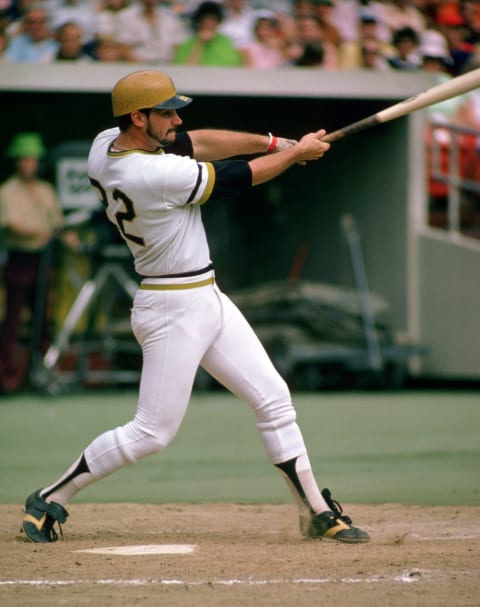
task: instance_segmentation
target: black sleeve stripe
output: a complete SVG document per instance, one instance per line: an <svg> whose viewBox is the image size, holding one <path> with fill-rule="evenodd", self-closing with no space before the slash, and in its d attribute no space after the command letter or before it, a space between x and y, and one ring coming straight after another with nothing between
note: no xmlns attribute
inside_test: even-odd
<svg viewBox="0 0 480 607"><path fill-rule="evenodd" d="M187 201L187 204L191 203L193 199L194 200L199 188L202 181L202 165L201 165L197 163L198 169L198 173L196 182Z"/></svg>

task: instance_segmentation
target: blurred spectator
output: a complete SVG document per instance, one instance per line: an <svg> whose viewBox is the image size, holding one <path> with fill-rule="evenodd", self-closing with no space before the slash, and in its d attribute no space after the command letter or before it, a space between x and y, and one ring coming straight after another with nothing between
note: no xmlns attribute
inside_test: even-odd
<svg viewBox="0 0 480 607"><path fill-rule="evenodd" d="M253 34L255 19L255 12L249 4L248 0L223 0L224 16L219 32L230 38L237 49L242 49L255 40Z"/></svg>
<svg viewBox="0 0 480 607"><path fill-rule="evenodd" d="M98 7L98 12L96 16L96 30L95 32L96 38L106 38L110 40L118 39L121 32L122 26L121 20L123 12L130 4L129 0L103 0Z"/></svg>
<svg viewBox="0 0 480 607"><path fill-rule="evenodd" d="M422 69L431 72L435 72L438 76L438 83L444 82L451 78L450 69L453 62L449 50L447 42L442 34L435 30L427 30L422 37L421 49L422 59ZM429 118L437 121L446 123L457 122L461 105L465 102L466 95L459 95L428 107L425 110Z"/></svg>
<svg viewBox="0 0 480 607"><path fill-rule="evenodd" d="M165 63L171 61L176 47L188 37L188 32L181 19L167 7L162 6L157 0L139 0L123 10L119 22L120 29L117 40L131 49L127 58L133 61L156 63Z"/></svg>
<svg viewBox="0 0 480 607"><path fill-rule="evenodd" d="M92 0L62 0L57 7L49 11L50 19L50 26L54 31L58 31L63 24L73 22L77 24L81 29L83 37L83 44L90 42L94 36L96 28L96 11Z"/></svg>
<svg viewBox="0 0 480 607"><path fill-rule="evenodd" d="M297 34L296 25L296 19L301 16L309 16L313 14L313 0L288 0L288 5L287 10L283 11L279 10L275 11L275 16L278 21L287 44L295 40ZM273 10L269 8L263 10ZM255 12L258 14L258 10Z"/></svg>
<svg viewBox="0 0 480 607"><path fill-rule="evenodd" d="M473 42L469 41L469 31L463 18L460 14L446 13L439 21L438 29L444 35L448 45L450 54L452 59L452 63L449 67L449 72L454 76L462 73L474 55L475 47Z"/></svg>
<svg viewBox="0 0 480 607"><path fill-rule="evenodd" d="M283 13L291 12L292 6L292 0L251 0L251 4L255 10L270 10L274 12L277 16Z"/></svg>
<svg viewBox="0 0 480 607"><path fill-rule="evenodd" d="M52 57L57 51L57 43L48 25L48 15L46 10L40 5L34 5L26 10L17 26L8 32L12 31L4 55L4 61L11 63L22 63L26 62L37 63L44 63L50 61Z"/></svg>
<svg viewBox="0 0 480 607"><path fill-rule="evenodd" d="M412 0L391 0L384 4L379 17L389 30L389 40L391 40L395 32L400 29L408 26L415 30L419 35L427 29L428 24L425 15L417 8Z"/></svg>
<svg viewBox="0 0 480 607"><path fill-rule="evenodd" d="M199 4L198 0L163 0L162 4L168 7L172 12L181 17L189 18L187 17L192 14Z"/></svg>
<svg viewBox="0 0 480 607"><path fill-rule="evenodd" d="M359 35L357 39L344 41L339 49L339 67L342 69L355 69L363 66L364 62L364 58L362 54L362 41L366 39L369 40L378 40L380 51L382 57L391 57L395 52L393 46L381 40L378 34L378 19L375 13L369 9L363 8L358 13L358 29Z"/></svg>
<svg viewBox="0 0 480 607"><path fill-rule="evenodd" d="M107 36L98 36L90 48L89 55L95 60L105 62L118 62L127 60L128 56L128 48L114 38Z"/></svg>
<svg viewBox="0 0 480 607"><path fill-rule="evenodd" d="M255 40L245 48L246 65L254 68L263 69L267 69L276 68L286 64L287 60L287 41L275 13L267 11L257 11L254 29Z"/></svg>
<svg viewBox="0 0 480 607"><path fill-rule="evenodd" d="M467 31L466 41L467 41L475 45L480 44L480 5L478 1L474 0L459 0L459 13L464 21L464 25Z"/></svg>
<svg viewBox="0 0 480 607"><path fill-rule="evenodd" d="M421 37L420 51L422 64L422 69L439 73L442 80L448 79L450 67L453 62L449 50L447 41L443 35L437 30L426 30Z"/></svg>
<svg viewBox="0 0 480 607"><path fill-rule="evenodd" d="M447 3L452 0L414 0L414 4L417 9L421 12L425 19L425 29L436 29L436 17L439 6ZM455 3L459 0L454 0Z"/></svg>
<svg viewBox="0 0 480 607"><path fill-rule="evenodd" d="M438 3L435 10L434 19L434 24L432 29L435 29L443 23L446 19L450 19L453 17L457 19L461 17L460 10L460 4L459 0L444 0Z"/></svg>
<svg viewBox="0 0 480 607"><path fill-rule="evenodd" d="M312 15L310 16L301 16L296 18L296 27L297 35L296 39L290 47L289 54L292 65L307 67L320 67L328 69L334 69L338 68L337 52L335 47L330 43L324 41L324 37L322 25L316 16Z"/></svg>
<svg viewBox="0 0 480 607"><path fill-rule="evenodd" d="M365 69L386 70L391 69L387 58L382 51L382 43L376 38L368 37L361 40L360 50L361 60L359 67Z"/></svg>
<svg viewBox="0 0 480 607"><path fill-rule="evenodd" d="M392 44L395 50L395 54L389 57L388 61L391 67L401 70L414 71L418 70L421 65L420 40L419 36L413 28L409 27L404 27L394 33Z"/></svg>
<svg viewBox="0 0 480 607"><path fill-rule="evenodd" d="M3 271L6 296L6 308L0 341L0 389L4 392L12 392L19 388L22 382L25 370L19 362L18 351L20 327L25 306L29 307L33 319L45 305L37 296L44 284L39 283L46 280L46 274L42 264L55 231L62 225L62 216L56 194L52 186L38 177L39 162L46 152L40 135L36 133L20 133L13 138L7 150L7 156L15 161L15 172L0 186L0 225L4 228L7 252L7 260Z"/></svg>
<svg viewBox="0 0 480 607"><path fill-rule="evenodd" d="M427 30L423 35L421 44L422 70L437 73L438 83L439 84L448 80L452 77L449 72L452 61L447 42L442 34L435 30ZM427 119L446 124L455 122L457 118L460 107L465 96L456 96L452 98L430 106L425 109ZM435 135L440 142L448 148L449 142L449 135L447 130L436 130ZM427 134L427 141L429 137Z"/></svg>
<svg viewBox="0 0 480 607"><path fill-rule="evenodd" d="M314 14L322 25L324 42L328 42L336 47L339 47L343 40L340 32L336 26L334 25L332 20L334 4L334 0L314 0Z"/></svg>
<svg viewBox="0 0 480 607"><path fill-rule="evenodd" d="M340 32L344 41L356 41L363 36L361 31L362 25L359 15L367 15L371 18L376 20L375 32L374 36L385 43L390 44L392 35L385 13L387 3L381 0L335 0L332 16L332 21ZM369 36L372 34L365 34Z"/></svg>
<svg viewBox="0 0 480 607"><path fill-rule="evenodd" d="M343 42L353 41L357 41L359 37L358 24L358 15L361 4L356 0L335 0L332 11L331 20L339 32Z"/></svg>
<svg viewBox="0 0 480 607"><path fill-rule="evenodd" d="M85 52L83 43L84 37L82 28L76 22L66 22L58 29L56 37L59 46L57 51L53 58L54 61L90 61L93 59Z"/></svg>
<svg viewBox="0 0 480 607"><path fill-rule="evenodd" d="M243 64L242 55L234 46L230 38L223 34L219 33L219 28L223 18L223 11L221 5L216 2L202 2L192 16L192 25L194 32L188 39L177 47L174 57L174 64L199 65L236 66Z"/></svg>
<svg viewBox="0 0 480 607"><path fill-rule="evenodd" d="M292 0L292 4L291 11L293 17L295 18L305 16L309 16L314 14L314 8L315 8L313 0Z"/></svg>

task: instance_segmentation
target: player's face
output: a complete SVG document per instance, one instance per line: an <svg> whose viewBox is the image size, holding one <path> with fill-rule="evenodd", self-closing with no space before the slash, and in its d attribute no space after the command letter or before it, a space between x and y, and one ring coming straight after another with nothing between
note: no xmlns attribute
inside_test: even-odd
<svg viewBox="0 0 480 607"><path fill-rule="evenodd" d="M149 138L153 139L156 143L162 147L169 145L175 140L175 131L183 122L175 110L152 110L149 115L146 125L146 133Z"/></svg>

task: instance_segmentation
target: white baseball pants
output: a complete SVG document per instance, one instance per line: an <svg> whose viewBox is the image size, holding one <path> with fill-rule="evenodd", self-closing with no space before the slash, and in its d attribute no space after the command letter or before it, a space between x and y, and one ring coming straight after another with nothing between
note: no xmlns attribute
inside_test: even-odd
<svg viewBox="0 0 480 607"><path fill-rule="evenodd" d="M164 449L176 435L188 407L195 376L199 365L234 394L248 403L256 416L256 423L268 454L275 465L306 453L303 437L298 426L288 387L273 365L258 338L242 314L229 298L214 284L213 270L199 276L177 279L148 279L135 296L131 318L132 329L143 351L143 366L140 384L138 407L134 419L125 425L106 432L94 440L85 451L85 459L94 478L102 478L127 464Z"/></svg>

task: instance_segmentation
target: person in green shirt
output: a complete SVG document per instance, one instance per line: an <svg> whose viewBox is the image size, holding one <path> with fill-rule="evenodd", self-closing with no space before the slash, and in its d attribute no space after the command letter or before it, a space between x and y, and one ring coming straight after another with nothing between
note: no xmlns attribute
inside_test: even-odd
<svg viewBox="0 0 480 607"><path fill-rule="evenodd" d="M175 64L194 65L238 66L244 64L244 58L235 48L230 38L218 32L218 28L223 19L223 10L220 4L216 2L202 2L197 8L192 18L194 34L176 48L173 61Z"/></svg>

